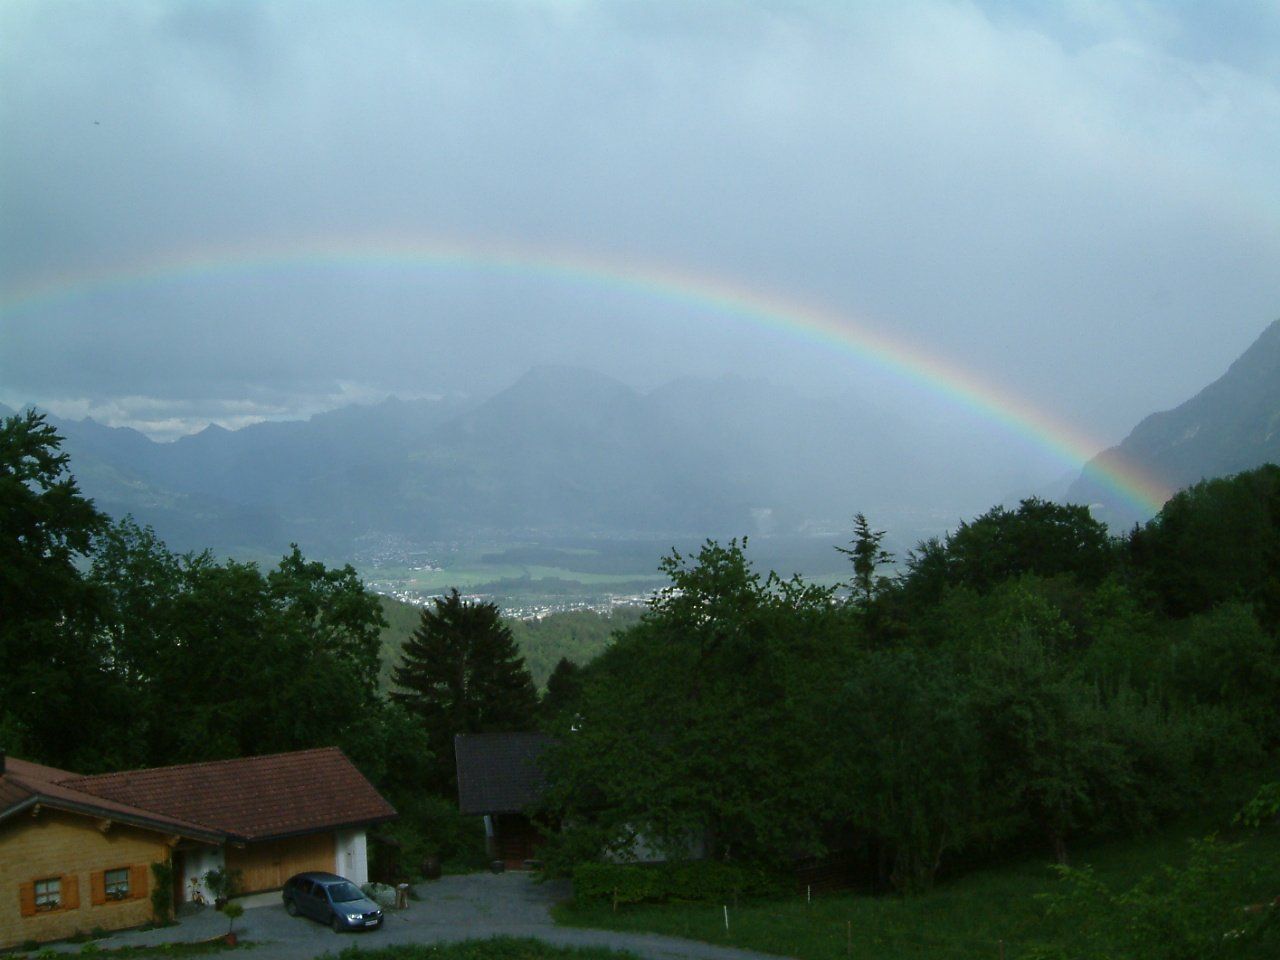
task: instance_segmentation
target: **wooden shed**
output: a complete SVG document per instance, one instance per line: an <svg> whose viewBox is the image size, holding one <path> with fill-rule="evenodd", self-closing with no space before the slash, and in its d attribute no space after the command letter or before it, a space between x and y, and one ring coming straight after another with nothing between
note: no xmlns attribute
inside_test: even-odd
<svg viewBox="0 0 1280 960"><path fill-rule="evenodd" d="M523 869L536 859L542 837L525 812L541 798L546 778L539 764L543 752L553 741L547 734L533 732L504 733L460 734L454 738L460 811L464 814L484 816L489 857L502 861L508 869Z"/></svg>

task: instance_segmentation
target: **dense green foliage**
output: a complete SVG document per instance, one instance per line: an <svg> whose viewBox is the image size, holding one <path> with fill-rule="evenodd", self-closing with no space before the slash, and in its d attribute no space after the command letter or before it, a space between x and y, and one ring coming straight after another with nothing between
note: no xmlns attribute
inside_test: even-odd
<svg viewBox="0 0 1280 960"><path fill-rule="evenodd" d="M35 413L29 412L0 422L0 729L9 748L72 760L78 756L83 722L82 703L96 703L110 722L122 723L121 707L106 677L95 665L102 655L95 645L96 598L76 567L108 522L82 495L67 469L67 456L59 452L57 434Z"/></svg>
<svg viewBox="0 0 1280 960"><path fill-rule="evenodd" d="M997 507L943 539L921 544L897 582L878 577L880 535L859 515L851 548L855 590L845 603L823 589L754 572L740 543L708 544L692 559L674 553L663 566L671 581L639 623L580 673L577 699L559 711L561 742L552 755L548 818L569 824L548 856L555 870L606 852L621 859L653 846L677 854L700 848L717 861L782 866L798 855L846 850L868 865L867 883L917 893L959 865L1037 848L1065 864L1074 845L1099 836L1146 829L1203 804L1209 785L1262 768L1279 742L1280 653L1269 612L1280 558L1280 512L1270 509L1279 469L1266 469L1186 490L1150 525L1116 541L1083 508L1026 500L1015 511ZM1228 540L1247 524L1249 560L1219 561L1213 542L1219 518ZM1170 605L1182 582L1200 584L1182 607Z"/></svg>
<svg viewBox="0 0 1280 960"><path fill-rule="evenodd" d="M552 786L549 799L560 818L581 825L566 834L565 843L577 852L586 838L624 857L632 854L640 831L672 852L686 852L701 839L715 859L774 860L797 843L818 844L817 831L829 799L812 769L830 759L825 733L830 705L842 685L854 651L841 628L846 618L830 604L831 590L755 575L736 541L727 548L708 543L693 563L676 552L663 563L673 584L655 599L652 610L638 626L620 636L589 668L572 727L550 759Z"/></svg>
<svg viewBox="0 0 1280 960"><path fill-rule="evenodd" d="M1239 847L1211 840L1194 841L1189 859L1175 867L1166 865L1119 893L1088 868L1058 867L1066 886L1045 894L1049 912L1069 919L1075 930L1072 944L1035 949L1036 960L1107 960L1119 956L1141 960L1215 960L1219 958L1273 958L1280 954L1280 912L1271 903L1243 904Z"/></svg>
<svg viewBox="0 0 1280 960"><path fill-rule="evenodd" d="M1245 601L1272 634L1280 625L1280 467L1267 465L1246 474L1202 482L1175 495L1152 522L1134 531L1128 542L1129 558L1164 614L1175 617L1207 612L1225 601Z"/></svg>
<svg viewBox="0 0 1280 960"><path fill-rule="evenodd" d="M350 568L335 571L305 560L296 548L265 575L253 564L217 562L208 554L175 556L153 534L126 520L112 526L97 543L87 581L101 600L104 617L99 630L106 673L131 707L130 736L117 737L103 758L116 767L143 765L160 757L172 762L265 753L348 741L366 722L379 722L377 689L379 608Z"/></svg>

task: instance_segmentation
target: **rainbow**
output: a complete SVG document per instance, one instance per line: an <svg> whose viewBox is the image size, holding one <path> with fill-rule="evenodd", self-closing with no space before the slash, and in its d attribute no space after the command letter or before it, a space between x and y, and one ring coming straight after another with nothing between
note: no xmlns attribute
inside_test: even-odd
<svg viewBox="0 0 1280 960"><path fill-rule="evenodd" d="M337 239L298 239L231 245L156 257L126 265L53 276L11 290L0 297L0 333L4 318L52 304L108 291L176 279L205 279L256 271L313 268L401 267L481 270L560 283L609 289L630 295L710 311L756 327L785 331L799 338L844 352L981 415L1074 465L1086 465L1102 445L1063 420L949 362L822 307L784 298L729 280L665 266L614 260L574 251L557 251L495 242L413 238L345 237ZM1092 465L1089 474L1144 514L1156 514L1172 491L1131 464L1110 457L1106 463Z"/></svg>

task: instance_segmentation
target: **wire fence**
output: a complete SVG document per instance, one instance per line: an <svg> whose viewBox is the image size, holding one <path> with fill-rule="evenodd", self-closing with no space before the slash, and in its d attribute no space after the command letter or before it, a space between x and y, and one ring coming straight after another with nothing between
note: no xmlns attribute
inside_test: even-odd
<svg viewBox="0 0 1280 960"><path fill-rule="evenodd" d="M900 958L936 958L940 960L1026 960L1031 957L1049 956L1044 943L1013 936L968 935L906 930L892 922L876 922L865 917L840 919L819 915L765 913L758 909L740 909L730 903L714 908L718 923L713 942L732 947L812 960L896 960Z"/></svg>

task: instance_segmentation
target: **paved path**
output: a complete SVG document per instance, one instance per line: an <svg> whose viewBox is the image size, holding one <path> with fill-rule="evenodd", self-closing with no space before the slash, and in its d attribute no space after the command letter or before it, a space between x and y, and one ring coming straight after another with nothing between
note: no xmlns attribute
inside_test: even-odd
<svg viewBox="0 0 1280 960"><path fill-rule="evenodd" d="M501 936L530 937L562 946L594 946L631 952L650 960L778 960L774 956L672 937L556 926L550 916L550 906L569 895L567 884L552 882L538 884L528 874L514 873L452 876L414 888L419 897L406 911L388 911L382 930L335 934L326 927L309 919L288 917L277 897L246 898L248 908L235 925L238 935L257 944L247 960L307 960L351 946L368 951L395 944L445 942ZM227 932L227 919L216 911L205 909L181 919L178 927L121 933L99 942L103 949L130 944L145 945L206 940ZM78 945L65 945L59 950L78 951Z"/></svg>

